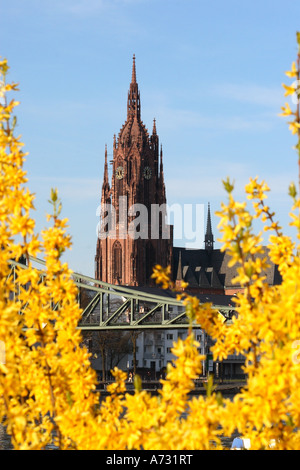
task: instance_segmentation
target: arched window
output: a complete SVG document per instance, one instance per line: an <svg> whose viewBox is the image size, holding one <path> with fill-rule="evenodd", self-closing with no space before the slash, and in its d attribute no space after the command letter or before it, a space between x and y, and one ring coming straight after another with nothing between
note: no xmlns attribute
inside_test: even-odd
<svg viewBox="0 0 300 470"><path fill-rule="evenodd" d="M121 281L122 277L122 249L121 245L119 241L115 241L113 245L112 256L112 267L113 279L118 281L119 282Z"/></svg>

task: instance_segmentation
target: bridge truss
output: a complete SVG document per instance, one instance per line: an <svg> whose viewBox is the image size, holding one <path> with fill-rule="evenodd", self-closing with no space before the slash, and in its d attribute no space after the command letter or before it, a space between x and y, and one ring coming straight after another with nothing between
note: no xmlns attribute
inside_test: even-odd
<svg viewBox="0 0 300 470"><path fill-rule="evenodd" d="M88 331L105 330L135 330L158 329L185 329L189 327L189 323L183 302L170 295L164 294L158 295L144 290L108 284L78 273L73 273L72 277L78 289L78 303L83 311L78 327L82 330ZM15 286L14 298L17 299L19 287L16 267L27 269L26 265L12 260L10 274L13 278ZM41 284L45 277L45 261L31 257L32 265L38 271ZM224 317L224 321L230 321L232 314L232 307L212 305ZM195 323L193 328L201 328L201 326ZM53 305L53 309L57 309L59 305Z"/></svg>

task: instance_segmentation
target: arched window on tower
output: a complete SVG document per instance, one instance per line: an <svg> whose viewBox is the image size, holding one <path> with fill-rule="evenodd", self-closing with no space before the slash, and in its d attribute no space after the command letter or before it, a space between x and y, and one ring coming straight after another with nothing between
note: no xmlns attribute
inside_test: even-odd
<svg viewBox="0 0 300 470"><path fill-rule="evenodd" d="M114 280L119 282L120 283L122 279L122 249L121 245L119 241L115 241L113 245L112 256L112 268L113 278Z"/></svg>

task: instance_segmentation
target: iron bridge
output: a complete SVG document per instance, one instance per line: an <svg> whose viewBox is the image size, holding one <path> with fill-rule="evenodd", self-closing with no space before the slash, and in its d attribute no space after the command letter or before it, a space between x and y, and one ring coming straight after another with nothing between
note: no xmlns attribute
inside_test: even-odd
<svg viewBox="0 0 300 470"><path fill-rule="evenodd" d="M163 294L159 295L131 287L108 284L78 273L73 273L72 277L78 289L77 302L82 309L82 313L78 328L88 331L97 330L134 330L157 329L186 329L190 326L183 303L174 296ZM15 288L13 295L17 301L19 288L16 266L25 269L29 268L24 264L11 260L10 265L11 269L9 275L13 277ZM41 284L46 276L44 261L36 258L30 257L33 267L38 271ZM224 321L230 321L232 314L232 306L212 305L224 317ZM52 309L58 309L59 305L53 303ZM193 328L201 328L199 324L194 323Z"/></svg>

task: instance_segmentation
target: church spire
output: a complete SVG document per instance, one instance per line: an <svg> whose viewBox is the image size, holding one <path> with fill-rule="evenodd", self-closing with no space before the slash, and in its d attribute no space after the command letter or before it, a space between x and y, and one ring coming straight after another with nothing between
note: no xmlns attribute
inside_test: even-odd
<svg viewBox="0 0 300 470"><path fill-rule="evenodd" d="M181 254L181 250L179 251L179 255L177 271L176 281L181 281L183 280L182 263Z"/></svg>
<svg viewBox="0 0 300 470"><path fill-rule="evenodd" d="M105 145L105 157L104 170L104 174L102 188L102 202L105 203L108 201L110 189L108 173L107 153L107 145Z"/></svg>
<svg viewBox="0 0 300 470"><path fill-rule="evenodd" d="M153 122L153 126L152 135L156 135L157 134L156 127L156 120L154 117Z"/></svg>
<svg viewBox="0 0 300 470"><path fill-rule="evenodd" d="M211 218L210 207L210 203L208 203L208 207L207 222L205 238L205 250L210 251L214 250L213 249L214 239L212 231Z"/></svg>
<svg viewBox="0 0 300 470"><path fill-rule="evenodd" d="M130 88L128 93L127 110L127 121L128 119L136 117L139 122L140 118L140 96L136 79L136 74L135 55L133 55L132 77L131 79Z"/></svg>

